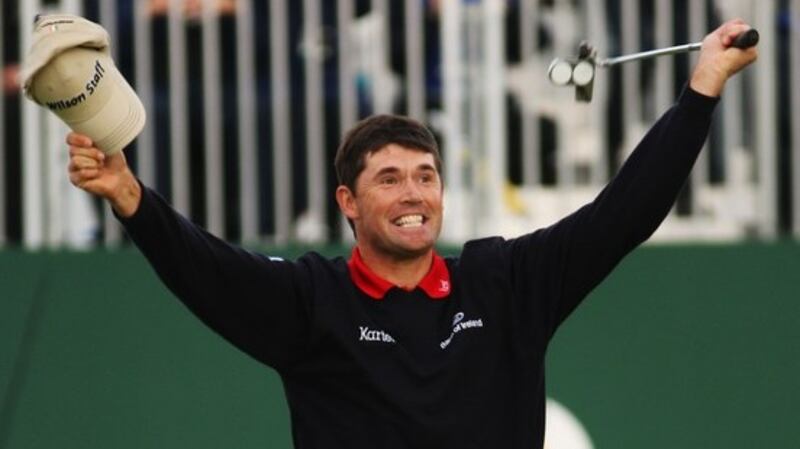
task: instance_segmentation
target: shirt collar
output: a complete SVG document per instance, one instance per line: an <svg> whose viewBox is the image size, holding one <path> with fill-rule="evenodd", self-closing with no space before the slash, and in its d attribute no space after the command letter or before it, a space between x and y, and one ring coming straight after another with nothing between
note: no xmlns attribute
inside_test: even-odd
<svg viewBox="0 0 800 449"><path fill-rule="evenodd" d="M397 286L382 278L374 272L365 264L357 247L352 250L351 257L348 262L349 272L351 279L357 287L371 298L377 300L382 300L390 289ZM417 286L421 289L432 299L445 299L450 293L451 288L449 271L443 258L434 251L431 268Z"/></svg>

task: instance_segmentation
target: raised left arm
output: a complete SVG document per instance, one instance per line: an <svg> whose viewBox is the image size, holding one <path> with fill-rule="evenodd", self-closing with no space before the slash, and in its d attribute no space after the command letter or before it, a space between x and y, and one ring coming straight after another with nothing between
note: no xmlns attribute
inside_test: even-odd
<svg viewBox="0 0 800 449"><path fill-rule="evenodd" d="M736 36L750 28L743 21L735 20L724 24L705 38L699 59L688 86L673 107L668 110L648 132L614 178L592 202L550 227L511 241L517 279L525 280L521 296L532 296L533 285L546 285L549 321L553 331L587 294L605 278L623 257L653 234L669 212L688 177L707 136L715 106L727 79L757 58L755 47L743 50L731 46Z"/></svg>

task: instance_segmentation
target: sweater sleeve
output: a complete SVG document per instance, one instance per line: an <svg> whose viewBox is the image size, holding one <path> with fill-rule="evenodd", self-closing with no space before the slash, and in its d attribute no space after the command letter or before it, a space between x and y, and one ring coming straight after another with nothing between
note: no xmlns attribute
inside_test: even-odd
<svg viewBox="0 0 800 449"><path fill-rule="evenodd" d="M300 262L291 262L254 253L232 245L212 235L174 211L157 193L142 185L142 197L139 207L133 216L127 218L117 217L165 285L202 321L234 345L258 360L277 369L281 369L300 357L307 339L309 290L312 284L307 281L308 269Z"/></svg>
<svg viewBox="0 0 800 449"><path fill-rule="evenodd" d="M704 96L686 87L675 104L655 123L629 157L617 174L593 201L548 228L509 241L515 287L523 308L542 317L550 335L590 291L604 279L625 255L652 235L667 215L686 181L707 136L717 99Z"/></svg>

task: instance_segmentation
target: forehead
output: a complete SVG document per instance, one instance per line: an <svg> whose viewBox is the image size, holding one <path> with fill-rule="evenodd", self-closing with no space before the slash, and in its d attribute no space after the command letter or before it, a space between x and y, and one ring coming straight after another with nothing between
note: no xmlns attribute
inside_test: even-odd
<svg viewBox="0 0 800 449"><path fill-rule="evenodd" d="M433 154L423 150L407 148L397 144L389 144L373 152L366 155L365 162L364 171L369 172L378 171L387 167L394 167L402 169L413 169L423 165L428 165L435 169L435 162Z"/></svg>

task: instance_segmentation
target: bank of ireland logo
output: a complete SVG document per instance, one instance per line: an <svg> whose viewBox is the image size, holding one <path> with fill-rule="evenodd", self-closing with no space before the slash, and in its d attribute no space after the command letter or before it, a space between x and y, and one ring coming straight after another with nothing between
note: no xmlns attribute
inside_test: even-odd
<svg viewBox="0 0 800 449"><path fill-rule="evenodd" d="M456 334L457 334L464 330L470 329L481 328L483 327L483 323L482 319L464 320L465 316L464 312L457 312L454 316L452 322L452 330L450 335L447 339L443 340L440 344L441 349L445 349L452 341Z"/></svg>

